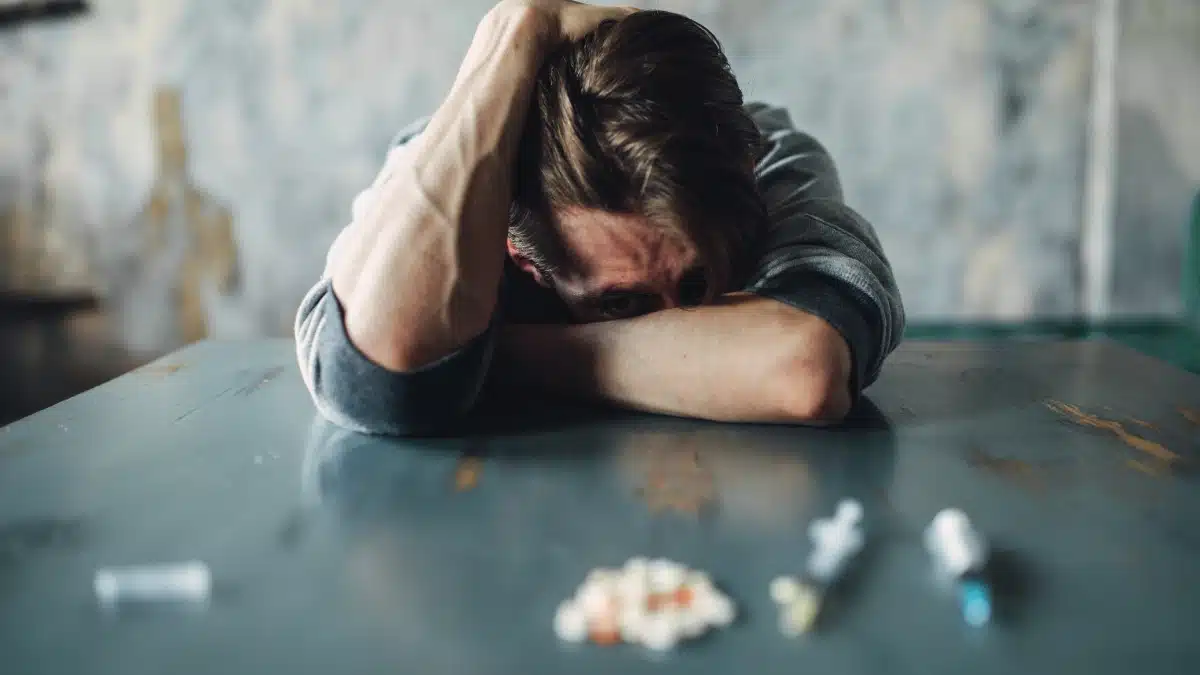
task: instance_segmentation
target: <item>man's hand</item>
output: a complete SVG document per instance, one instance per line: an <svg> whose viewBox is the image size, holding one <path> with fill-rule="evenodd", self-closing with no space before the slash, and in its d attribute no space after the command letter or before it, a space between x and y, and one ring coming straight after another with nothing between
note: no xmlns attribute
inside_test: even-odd
<svg viewBox="0 0 1200 675"><path fill-rule="evenodd" d="M722 421L742 422L831 423L840 421L850 408L850 349L839 333L822 319L771 299L740 293L723 296L716 305L662 311L632 319L580 325L516 325L503 328L496 361L502 381L567 395L604 400L639 410Z"/></svg>
<svg viewBox="0 0 1200 675"><path fill-rule="evenodd" d="M553 50L565 43L576 41L590 33L606 20L618 20L636 11L633 7L612 7L591 5L570 0L502 0L491 12L499 17L508 17L530 14L539 25L539 29L544 40L543 49Z"/></svg>

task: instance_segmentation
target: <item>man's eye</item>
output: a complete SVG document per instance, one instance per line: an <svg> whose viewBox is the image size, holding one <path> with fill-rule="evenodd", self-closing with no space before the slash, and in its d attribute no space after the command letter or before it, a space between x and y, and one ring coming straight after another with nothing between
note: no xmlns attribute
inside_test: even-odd
<svg viewBox="0 0 1200 675"><path fill-rule="evenodd" d="M707 281L702 270L689 271L680 281L679 290L679 302L681 306L696 306L702 304L707 294Z"/></svg>
<svg viewBox="0 0 1200 675"><path fill-rule="evenodd" d="M611 319L629 318L646 312L643 296L635 294L613 294L601 298L596 309L606 318Z"/></svg>

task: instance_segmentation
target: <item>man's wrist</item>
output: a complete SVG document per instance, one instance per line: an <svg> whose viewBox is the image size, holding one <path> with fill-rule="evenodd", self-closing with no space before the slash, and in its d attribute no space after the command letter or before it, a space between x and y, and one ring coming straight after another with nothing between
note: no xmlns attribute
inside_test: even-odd
<svg viewBox="0 0 1200 675"><path fill-rule="evenodd" d="M594 345L582 329L600 325L596 324L586 326L541 324L524 325L511 324L503 326L499 332L496 347L496 363L503 374L502 380L511 386L529 387L541 389L562 390L564 383L572 383L569 388L577 392L594 385L597 354Z"/></svg>
<svg viewBox="0 0 1200 675"><path fill-rule="evenodd" d="M539 67L547 54L556 47L556 17L543 9L520 2L506 2L497 3L482 19L476 31L476 39L485 42L499 40L531 49Z"/></svg>

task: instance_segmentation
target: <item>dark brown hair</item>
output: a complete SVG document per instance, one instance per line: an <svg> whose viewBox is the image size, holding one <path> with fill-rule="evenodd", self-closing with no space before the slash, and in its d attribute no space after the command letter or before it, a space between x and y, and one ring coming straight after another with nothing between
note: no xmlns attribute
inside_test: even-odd
<svg viewBox="0 0 1200 675"><path fill-rule="evenodd" d="M567 263L551 218L555 209L579 207L643 215L659 226L683 233L698 248L710 295L732 289L741 275L740 264L757 230L766 222L765 210L751 171L761 143L760 133L744 107L742 93L715 36L700 24L684 16L662 11L641 11L619 21L604 23L591 35L554 53L541 70L518 154L515 193L509 235L518 251L551 274Z"/></svg>

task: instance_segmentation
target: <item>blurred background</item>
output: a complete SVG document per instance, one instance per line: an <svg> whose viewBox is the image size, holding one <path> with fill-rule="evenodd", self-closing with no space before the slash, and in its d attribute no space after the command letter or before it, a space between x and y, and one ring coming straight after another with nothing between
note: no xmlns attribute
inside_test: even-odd
<svg viewBox="0 0 1200 675"><path fill-rule="evenodd" d="M327 246L348 220L350 200L376 173L389 140L401 126L432 111L451 82L478 20L494 0L123 0L70 2L0 0L0 423L18 418L196 339L289 336L294 308L319 273ZM875 224L895 268L915 337L1111 336L1200 372L1200 343L1195 338L1198 228L1190 214L1200 186L1200 0L646 0L638 6L683 12L709 26L722 41L748 98L780 104L830 149L839 164L848 201Z"/></svg>

